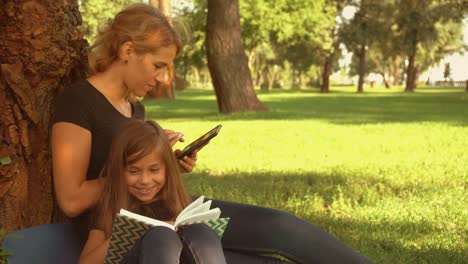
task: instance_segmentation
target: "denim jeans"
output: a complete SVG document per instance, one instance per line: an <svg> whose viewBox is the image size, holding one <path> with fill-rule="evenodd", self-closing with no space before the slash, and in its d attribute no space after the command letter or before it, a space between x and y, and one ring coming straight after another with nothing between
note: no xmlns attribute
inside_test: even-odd
<svg viewBox="0 0 468 264"><path fill-rule="evenodd" d="M226 264L220 240L215 232L207 226L203 224L193 224L183 228L178 234L169 228L159 226L151 229L138 241L127 255L123 262L129 264L174 264L178 263L191 264Z"/></svg>
<svg viewBox="0 0 468 264"><path fill-rule="evenodd" d="M286 257L296 263L306 264L321 263L373 263L369 260L350 248L323 230L311 224L288 213L273 209L225 201L213 200L212 207L219 207L222 212L221 217L230 217L230 221L222 238L222 243L226 258L227 264L268 263L285 263L264 257L258 257L259 254L278 254Z"/></svg>

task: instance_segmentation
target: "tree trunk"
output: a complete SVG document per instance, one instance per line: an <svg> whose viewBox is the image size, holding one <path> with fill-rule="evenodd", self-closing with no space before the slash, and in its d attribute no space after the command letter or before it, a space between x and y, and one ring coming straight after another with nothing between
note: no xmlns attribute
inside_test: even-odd
<svg viewBox="0 0 468 264"><path fill-rule="evenodd" d="M261 86L262 80L262 72L261 70L257 70L255 75L256 75L255 79L254 80L255 86Z"/></svg>
<svg viewBox="0 0 468 264"><path fill-rule="evenodd" d="M53 100L58 92L71 81L80 77L84 77L83 66L78 64L86 62L86 43L78 29L81 19L77 3L73 1L56 1L52 0L32 1L2 1L0 3L0 64L0 108L2 112L0 116L0 157L4 162L0 164L0 225L8 231L19 229L36 225L50 223L55 205L52 196L51 166L49 148L49 129Z"/></svg>
<svg viewBox="0 0 468 264"><path fill-rule="evenodd" d="M298 90L299 83L298 76L298 71L293 69L292 72L292 90Z"/></svg>
<svg viewBox="0 0 468 264"><path fill-rule="evenodd" d="M413 92L415 87L415 68L414 64L415 60L415 53L414 53L410 55L408 59L408 65L406 75L407 75L406 82L405 92Z"/></svg>
<svg viewBox="0 0 468 264"><path fill-rule="evenodd" d="M359 52L359 68L358 73L359 75L357 92L360 93L364 92L363 91L363 87L366 71L366 61L365 63L366 55L366 46L367 45L363 44Z"/></svg>
<svg viewBox="0 0 468 264"><path fill-rule="evenodd" d="M281 87L277 81L277 77L278 73L277 67L276 65L272 65L268 73L269 84L270 84L269 88L281 88Z"/></svg>
<svg viewBox="0 0 468 264"><path fill-rule="evenodd" d="M331 74L331 66L333 55L329 55L326 59L323 67L322 78L322 82L320 90L321 93L329 93L329 78Z"/></svg>
<svg viewBox="0 0 468 264"><path fill-rule="evenodd" d="M390 85L386 77L384 72L379 72L379 73L382 77L384 82L385 88L389 89L390 87Z"/></svg>
<svg viewBox="0 0 468 264"><path fill-rule="evenodd" d="M411 51L408 57L407 77L406 82L405 92L414 92L416 79L417 71L416 73L415 61L417 49L417 35L418 33L415 29L411 37L413 37L411 45Z"/></svg>
<svg viewBox="0 0 468 264"><path fill-rule="evenodd" d="M271 82L269 77L269 73L268 66L265 66L262 71L262 82L260 86L261 90L268 91L271 87Z"/></svg>
<svg viewBox="0 0 468 264"><path fill-rule="evenodd" d="M217 99L219 111L225 113L248 110L267 110L267 107L262 104L258 99L254 90L250 71L248 67L248 61L242 46L240 30L239 5L238 0L208 0L207 30L206 39L206 45L208 65Z"/></svg>
<svg viewBox="0 0 468 264"><path fill-rule="evenodd" d="M171 1L169 0L148 0L148 4L154 7L159 9L167 16L169 16L170 15L172 10Z"/></svg>
<svg viewBox="0 0 468 264"><path fill-rule="evenodd" d="M399 84L400 86L400 61L399 57L397 57L394 59L393 68L394 66L393 73L393 84L398 86Z"/></svg>
<svg viewBox="0 0 468 264"><path fill-rule="evenodd" d="M170 78L169 82L165 83L160 83L145 96L145 98L149 98L156 99L162 98L175 99L175 94L173 82L175 77L174 66L170 64L169 70L169 74ZM171 11L171 0L149 0L148 3L152 6L160 10L168 17L170 17Z"/></svg>

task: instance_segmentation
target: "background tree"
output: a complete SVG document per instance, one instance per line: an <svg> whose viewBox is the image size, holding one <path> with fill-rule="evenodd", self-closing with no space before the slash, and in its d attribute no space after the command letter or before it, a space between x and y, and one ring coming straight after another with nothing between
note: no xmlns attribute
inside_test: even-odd
<svg viewBox="0 0 468 264"><path fill-rule="evenodd" d="M321 93L328 93L330 84L330 76L332 73L333 65L337 63L339 52L339 45L341 41L338 35L339 30L339 26L338 22L342 19L340 16L344 8L349 1L345 0L335 0L331 1L327 1L327 8L329 16L333 18L332 23L332 29L325 32L329 32L328 38L332 40L332 45L323 47L324 57L322 75L322 81L320 89Z"/></svg>
<svg viewBox="0 0 468 264"><path fill-rule="evenodd" d="M248 61L241 42L239 12L239 4L237 0L208 0L207 30L206 39L207 61L216 95L218 104L218 108L220 112L227 113L246 110L268 110L258 99L254 91L250 71L248 67Z"/></svg>
<svg viewBox="0 0 468 264"><path fill-rule="evenodd" d="M54 204L52 198L51 168L49 148L49 129L52 105L54 97L63 87L76 78L85 76L79 63L86 63L86 42L78 29L81 23L81 18L76 2L47 0L37 1L9 1L1 0L0 5L0 108L3 112L0 116L0 193L0 223L7 231L51 222Z"/></svg>
<svg viewBox="0 0 468 264"><path fill-rule="evenodd" d="M439 1L425 0L416 1L396 0L397 11L396 19L399 33L403 44L402 49L408 59L408 63L406 75L406 84L405 91L410 92L414 91L418 73L421 69L417 63L417 55L420 48L436 41L441 34L436 25L448 23L450 21L460 25L465 11L464 0Z"/></svg>
<svg viewBox="0 0 468 264"><path fill-rule="evenodd" d="M340 34L342 39L348 50L353 51L353 57L356 57L358 62L357 71L359 77L358 82L357 92L363 92L363 85L368 72L366 60L366 55L369 48L381 38L385 39L384 35L388 35L388 20L385 15L387 12L386 1L376 1L362 0L354 3L357 6L358 10L352 19L341 27ZM379 60L375 65L381 65Z"/></svg>
<svg viewBox="0 0 468 264"><path fill-rule="evenodd" d="M207 6L206 0L198 1L194 4L189 6L180 4L173 6L174 20L178 22L173 24L179 27L179 31L182 33L184 44L183 52L178 56L176 58L174 63L176 72L176 89L181 90L187 88L188 85L194 87L200 83L200 74L207 72L207 65L205 47L206 24ZM189 77L192 77L192 83L189 83Z"/></svg>
<svg viewBox="0 0 468 264"><path fill-rule="evenodd" d="M451 81L451 68L450 63L445 63L444 68L444 78L447 83L450 79Z"/></svg>
<svg viewBox="0 0 468 264"><path fill-rule="evenodd" d="M435 24L434 28L438 37L418 46L417 53L419 56L415 59L416 71L415 79L418 80L418 73L425 71L442 60L449 55L456 52L463 52L466 48L463 42L463 26L462 22L449 21L442 23L440 22Z"/></svg>

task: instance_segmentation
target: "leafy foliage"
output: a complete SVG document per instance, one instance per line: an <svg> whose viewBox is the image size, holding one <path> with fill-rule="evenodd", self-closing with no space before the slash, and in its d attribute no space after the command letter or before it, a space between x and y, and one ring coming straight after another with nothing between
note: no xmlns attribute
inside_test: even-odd
<svg viewBox="0 0 468 264"><path fill-rule="evenodd" d="M82 17L83 21L81 30L83 31L84 35L88 42L93 43L99 26L106 22L110 19L124 7L130 3L141 2L136 0L116 0L112 1L102 0L82 0L81 3L80 10Z"/></svg>

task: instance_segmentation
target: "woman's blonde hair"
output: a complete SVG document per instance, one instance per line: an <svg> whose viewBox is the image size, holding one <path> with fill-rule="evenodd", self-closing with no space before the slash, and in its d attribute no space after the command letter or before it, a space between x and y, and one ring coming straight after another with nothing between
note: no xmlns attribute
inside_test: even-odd
<svg viewBox="0 0 468 264"><path fill-rule="evenodd" d="M104 231L106 236L110 236L113 222L117 213L121 208L150 217L162 220L175 220L175 217L192 201L184 186L179 167L179 164L172 150L169 140L161 127L153 121L143 121L135 119L131 119L124 124L114 138L110 149L108 158L100 176L105 178L105 186L97 205L94 210L91 226ZM155 151L159 154L165 167L166 180L164 185L157 195L157 200L151 204L147 205L143 204L137 199L131 195L128 189L125 172L128 167L144 157L153 153Z"/></svg>
<svg viewBox="0 0 468 264"><path fill-rule="evenodd" d="M177 49L177 55L182 50L182 43L179 35L171 24L166 16L159 10L149 5L141 3L136 3L128 6L119 13L98 31L95 43L90 48L88 59L89 68L88 72L90 76L100 72L104 72L109 66L119 58L119 52L122 45L126 42L130 41L133 43L136 53L140 54L156 52L159 48L175 45Z"/></svg>

